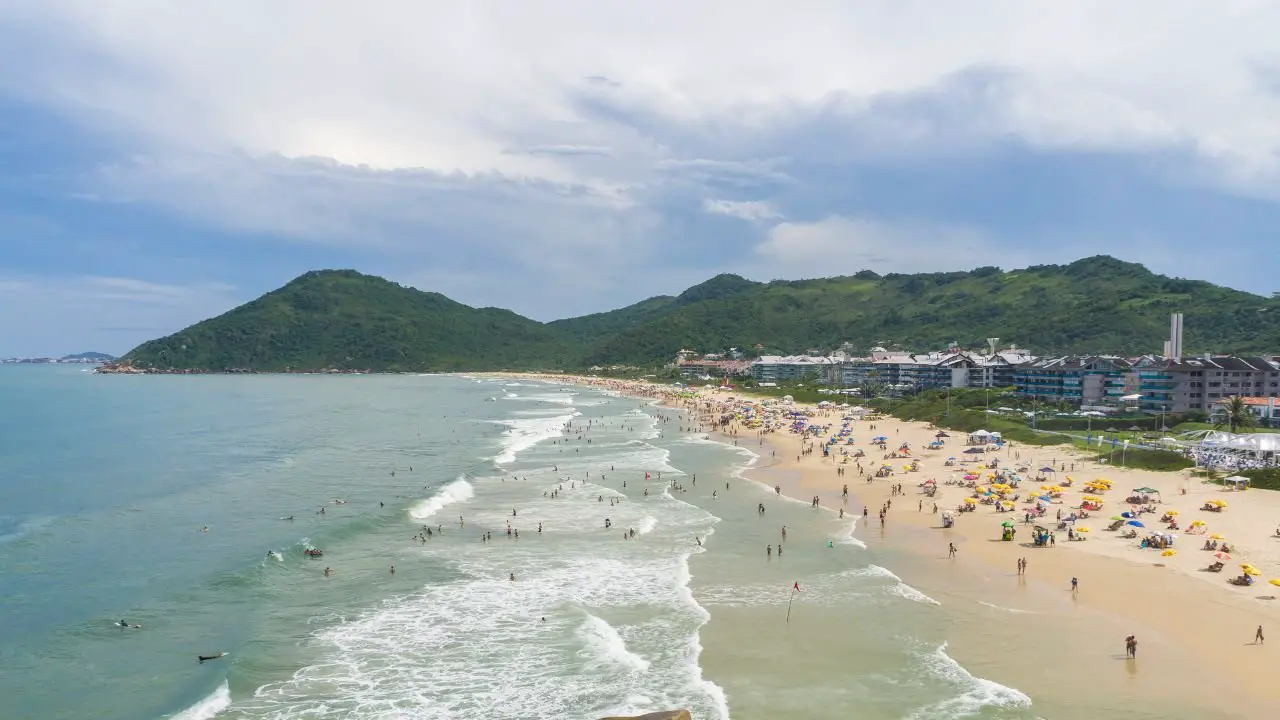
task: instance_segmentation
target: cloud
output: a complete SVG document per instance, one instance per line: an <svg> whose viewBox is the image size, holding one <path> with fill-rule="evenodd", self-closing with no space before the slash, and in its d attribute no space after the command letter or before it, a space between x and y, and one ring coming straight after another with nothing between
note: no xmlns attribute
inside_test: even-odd
<svg viewBox="0 0 1280 720"><path fill-rule="evenodd" d="M583 92L607 98L614 108L640 108L669 122L723 128L730 137L783 124L796 114L822 109L854 117L873 111L887 99L912 95L979 68L997 69L1008 78L970 101L983 110L973 117L995 134L1010 134L1038 147L1108 150L1158 146L1184 148L1224 173L1257 176L1275 169L1280 127L1266 120L1280 110L1280 100L1258 77L1259 58L1271 58L1280 5L1239 1L1225 7L1138 0L1119 6L1104 0L1084 0L1066 6L986 0L945 8L918 0L901 2L814 0L789 4L784 12L762 0L689 6L663 0L636 8L568 0L518 8L505 3L449 4L386 0L375 13L361 7L282 0L265 9L252 0L170 6L159 10L150 2L85 3L71 0L7 3L2 14L23 52L34 50L33 72L6 81L34 95L182 146L236 148L251 154L331 157L345 164L471 172L496 171L562 179L567 170L547 155L503 152L533 127L549 137L536 145L579 145L567 138L593 124L580 115ZM653 21L679 14L679 26Z"/></svg>
<svg viewBox="0 0 1280 720"><path fill-rule="evenodd" d="M556 155L569 157L576 156L585 156L608 157L613 154L611 148L596 146L572 145L535 145L523 149L507 151L511 153L523 153L533 155Z"/></svg>
<svg viewBox="0 0 1280 720"><path fill-rule="evenodd" d="M737 201L714 199L705 199L703 205L704 211L708 213L724 215L754 222L782 218L781 213L770 203L762 201Z"/></svg>
<svg viewBox="0 0 1280 720"><path fill-rule="evenodd" d="M747 266L750 274L771 279L847 275L868 269L880 272L924 272L991 265L1014 259L996 252L996 245L979 231L965 228L831 216L814 223L784 222L775 226L754 250L754 261Z"/></svg>
<svg viewBox="0 0 1280 720"><path fill-rule="evenodd" d="M175 332L196 319L213 316L229 309L238 302L236 287L220 282L207 282L179 286L123 277L74 276L0 277L0 305L16 311L0 313L0 337L7 340L0 344L0 356L52 354L57 355L94 350L120 355L145 340Z"/></svg>

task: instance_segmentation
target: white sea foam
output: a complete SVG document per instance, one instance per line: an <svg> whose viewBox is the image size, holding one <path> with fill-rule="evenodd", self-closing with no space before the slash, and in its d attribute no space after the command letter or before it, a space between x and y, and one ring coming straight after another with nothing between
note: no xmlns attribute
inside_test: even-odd
<svg viewBox="0 0 1280 720"><path fill-rule="evenodd" d="M224 680L222 684L210 694L192 706L176 714L170 716L170 720L211 720L231 705L231 697L228 682Z"/></svg>
<svg viewBox="0 0 1280 720"><path fill-rule="evenodd" d="M880 578L891 580L892 584L884 586L884 592L906 599L925 604L939 605L942 604L917 589L907 584L898 576L886 568L873 564L843 571L838 575L850 578Z"/></svg>
<svg viewBox="0 0 1280 720"><path fill-rule="evenodd" d="M514 462L518 454L533 447L539 443L563 434L567 423L580 414L574 413L550 417L514 419L495 421L508 427L502 438L502 450L493 460L499 466Z"/></svg>
<svg viewBox="0 0 1280 720"><path fill-rule="evenodd" d="M631 672L643 672L649 669L649 661L627 649L625 641L616 629L602 618L588 613L578 630L578 635L584 645L583 654L591 660L606 663L619 670Z"/></svg>
<svg viewBox="0 0 1280 720"><path fill-rule="evenodd" d="M998 610L1018 614L1040 614L1035 611L1017 609L1001 606L978 600L976 602L987 607Z"/></svg>
<svg viewBox="0 0 1280 720"><path fill-rule="evenodd" d="M524 402L542 402L563 405L572 405L574 400L575 395L571 393L543 393L528 395L522 395L507 391L503 399L510 400L516 400Z"/></svg>
<svg viewBox="0 0 1280 720"><path fill-rule="evenodd" d="M855 517L849 524L847 530L842 533L837 534L834 539L836 543L843 545L849 545L863 549L867 548L866 544L854 536L857 525L857 518Z"/></svg>
<svg viewBox="0 0 1280 720"><path fill-rule="evenodd" d="M915 711L910 717L922 720L933 720L970 717L980 714L983 708L1025 708L1031 706L1031 699L1020 691L971 674L945 652L947 646L945 642L923 658L923 664L929 673L955 687L959 694L955 696Z"/></svg>
<svg viewBox="0 0 1280 720"><path fill-rule="evenodd" d="M645 516L636 526L636 530L639 535L644 535L650 533L654 529L657 524L657 520L651 516Z"/></svg>
<svg viewBox="0 0 1280 720"><path fill-rule="evenodd" d="M17 541L39 532L54 522L57 518L53 516L37 516L17 523L8 530L3 529L9 523L3 522L8 518L0 518L0 545Z"/></svg>
<svg viewBox="0 0 1280 720"><path fill-rule="evenodd" d="M474 487L460 475L457 479L439 489L432 497L419 501L410 508L409 516L416 520L423 520L429 518L448 505L469 500L474 497Z"/></svg>
<svg viewBox="0 0 1280 720"><path fill-rule="evenodd" d="M911 586L901 582L898 582L892 585L886 587L886 591L894 595L902 597L906 599L925 604L940 605L939 602Z"/></svg>

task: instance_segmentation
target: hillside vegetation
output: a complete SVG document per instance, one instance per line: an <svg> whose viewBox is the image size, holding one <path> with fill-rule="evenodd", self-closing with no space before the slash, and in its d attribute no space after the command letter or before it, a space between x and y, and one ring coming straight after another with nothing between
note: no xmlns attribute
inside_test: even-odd
<svg viewBox="0 0 1280 720"><path fill-rule="evenodd" d="M1167 333L1169 312L1184 312L1187 352L1273 352L1280 348L1280 301L1207 283L1159 276L1138 265L1099 255L1063 266L1039 266L1008 272L986 267L967 272L878 275L868 270L848 277L763 283L723 274L674 296L655 297L618 310L541 324L506 310L465 306L437 293L423 292L349 270L311 272L248 304L164 338L140 345L125 357L140 366L218 370L237 368L268 371L334 368L429 371L552 368L574 369L599 364L653 365L669 361L682 347L707 352L737 347L750 352L758 343L774 354L833 348L848 340L863 351L878 344L926 351L953 341L967 347L982 347L989 336L1042 353L1109 352L1130 354L1158 352Z"/></svg>

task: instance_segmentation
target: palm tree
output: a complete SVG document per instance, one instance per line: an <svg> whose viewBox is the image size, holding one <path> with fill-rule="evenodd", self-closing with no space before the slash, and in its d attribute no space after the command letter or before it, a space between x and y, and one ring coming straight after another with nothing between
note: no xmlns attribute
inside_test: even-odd
<svg viewBox="0 0 1280 720"><path fill-rule="evenodd" d="M1235 395L1229 397L1221 407L1222 414L1215 425L1216 430L1228 425L1231 433L1235 433L1240 429L1251 427L1255 421L1255 416L1252 411L1241 396Z"/></svg>

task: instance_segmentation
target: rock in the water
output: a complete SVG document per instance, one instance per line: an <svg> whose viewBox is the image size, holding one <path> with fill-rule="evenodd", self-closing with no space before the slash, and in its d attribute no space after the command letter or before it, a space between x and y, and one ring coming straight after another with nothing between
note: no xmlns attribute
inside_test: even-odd
<svg viewBox="0 0 1280 720"><path fill-rule="evenodd" d="M672 711L661 711L635 716L615 716L601 719L604 720L693 720L692 716L688 710L674 710Z"/></svg>

